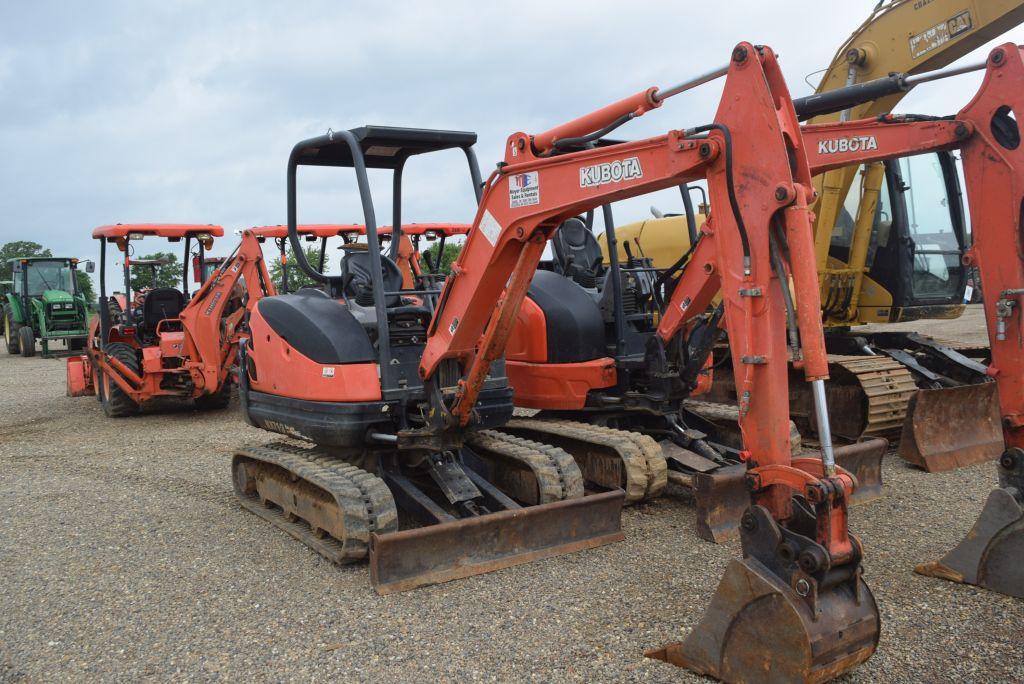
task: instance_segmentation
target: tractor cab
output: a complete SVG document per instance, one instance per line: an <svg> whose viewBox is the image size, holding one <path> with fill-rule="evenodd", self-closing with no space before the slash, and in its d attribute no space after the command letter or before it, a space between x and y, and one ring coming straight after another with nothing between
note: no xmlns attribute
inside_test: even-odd
<svg viewBox="0 0 1024 684"><path fill-rule="evenodd" d="M77 277L78 259L54 257L23 257L9 260L13 278L4 297L4 332L9 353L20 353L24 356L33 356L36 340L41 340L44 356L49 356L49 343L60 340L66 343L69 349L81 349L86 334L87 304L79 289ZM86 262L87 270L91 269L91 262Z"/></svg>
<svg viewBox="0 0 1024 684"><path fill-rule="evenodd" d="M135 257L135 244L147 238L154 237L183 245L183 263L187 264L191 253L199 265L202 274L206 251L212 247L214 238L224 236L223 228L214 225L150 224L117 224L98 227L93 232L93 237L100 241L100 277L99 322L102 340L127 342L133 346L144 346L156 344L160 333L180 329L179 317L189 298L189 268L182 267L180 288L163 285L159 279L160 270L171 262L167 259L144 259ZM114 244L122 255L123 292L108 296L106 284L107 244ZM133 287L133 273L141 276L142 287Z"/></svg>

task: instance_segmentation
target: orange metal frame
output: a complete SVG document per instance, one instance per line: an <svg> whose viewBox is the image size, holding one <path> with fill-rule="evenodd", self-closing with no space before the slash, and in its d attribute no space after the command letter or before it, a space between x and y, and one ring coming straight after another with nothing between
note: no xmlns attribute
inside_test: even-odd
<svg viewBox="0 0 1024 684"><path fill-rule="evenodd" d="M734 369L741 382L744 443L753 456L754 472L764 486L754 497L779 520L789 519L793 482L805 482L806 471L790 463L788 403L777 399L788 395L786 319L780 284L770 264L769 231L778 220L790 244L795 282L806 377L826 378L827 369L809 209L814 193L797 117L773 51L743 42L734 50L715 122L719 127L700 139L678 130L653 138L556 156L540 156L556 139L594 130L627 112L641 113L657 105L649 90L533 139L525 133L513 134L508 140L504 165L489 178L468 240L443 290L420 367L421 376L429 380L444 359L456 359L464 372L450 409L454 423L466 425L490 365L504 350L517 314L548 238L563 220L608 203L706 177L716 212L675 292L675 305L662 319L658 334L667 341L688 321L702 313L720 289L726 300L726 322L734 343ZM842 474L829 480L837 503L832 518L836 532L821 540L837 560L850 557L853 545L846 533L844 491L849 494L853 480ZM747 257L732 201L747 231ZM523 185L538 188L535 196L516 193ZM758 475L758 466L777 466ZM727 160L731 156L731 189Z"/></svg>
<svg viewBox="0 0 1024 684"><path fill-rule="evenodd" d="M141 403L158 396L180 396L179 392L162 388L161 381L167 373L189 373L193 383L193 397L214 393L226 382L237 350L239 327L245 314L260 298L276 294L257 237L258 231L250 229L243 232L240 247L216 273L203 284L180 313L181 332L160 331L168 321L161 322L158 330L160 344L143 348L142 376L137 375L117 360L104 354L101 347L106 343L119 341L138 346L133 337L122 337L113 329L109 340L100 340L98 320L93 321L90 336L92 342L87 351L92 375L97 369L136 402ZM246 306L225 316L224 311L237 284L244 279L247 297ZM162 358L179 357L183 360L178 367L164 368Z"/></svg>

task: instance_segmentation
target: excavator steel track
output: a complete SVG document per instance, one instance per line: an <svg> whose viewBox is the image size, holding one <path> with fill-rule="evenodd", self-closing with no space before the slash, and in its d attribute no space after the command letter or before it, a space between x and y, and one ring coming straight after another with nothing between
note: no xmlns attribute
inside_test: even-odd
<svg viewBox="0 0 1024 684"><path fill-rule="evenodd" d="M571 455L561 448L493 430L484 430L475 433L467 439L467 443L477 455L491 462L492 468L491 478L494 484L521 503L533 505L584 497L583 474ZM529 476L524 478L527 471Z"/></svg>
<svg viewBox="0 0 1024 684"><path fill-rule="evenodd" d="M235 452L232 464L232 476L235 492L242 506L305 544L334 563L345 564L361 561L368 556L371 532L384 533L398 530L397 508L388 486L379 477L313 447L282 442L245 448Z"/></svg>
<svg viewBox="0 0 1024 684"><path fill-rule="evenodd" d="M917 387L911 374L907 368L891 358L882 356L847 356L829 355L829 364L839 366L852 375L859 386L866 400L865 420L860 435L839 434L843 437L855 440L871 437L883 437L891 444L898 444L911 399L916 393ZM842 411L843 407L837 405L833 401L832 412ZM833 372L831 376L836 377L837 373Z"/></svg>
<svg viewBox="0 0 1024 684"><path fill-rule="evenodd" d="M667 485L668 468L660 446L651 437L638 433L569 420L535 418L523 419L517 418L510 421L499 430L504 433L552 444L568 452L579 466L585 480L607 488L623 488L626 493L626 504L658 497Z"/></svg>

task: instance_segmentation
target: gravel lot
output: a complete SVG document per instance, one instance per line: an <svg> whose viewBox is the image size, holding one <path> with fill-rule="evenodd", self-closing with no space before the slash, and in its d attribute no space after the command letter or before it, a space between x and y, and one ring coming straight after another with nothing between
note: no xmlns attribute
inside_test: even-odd
<svg viewBox="0 0 1024 684"><path fill-rule="evenodd" d="M272 438L243 424L236 407L209 415L183 411L119 420L106 419L95 399L65 397L63 362L0 355L0 681L207 679L408 681L415 678L451 681L567 680L700 681L689 673L642 657L642 650L683 636L698 620L728 560L739 553L738 543L715 547L694 536L692 511L681 489L654 503L625 511L626 542L382 599L371 591L365 565L338 569L236 505L227 470L233 447ZM887 497L853 511L851 524L867 546L866 576L882 611L883 631L879 652L845 681L1021 681L1024 677L1021 647L1024 601L914 575L913 564L940 555L965 534L995 482L993 466L982 465L939 476L917 472L892 455L885 466Z"/></svg>

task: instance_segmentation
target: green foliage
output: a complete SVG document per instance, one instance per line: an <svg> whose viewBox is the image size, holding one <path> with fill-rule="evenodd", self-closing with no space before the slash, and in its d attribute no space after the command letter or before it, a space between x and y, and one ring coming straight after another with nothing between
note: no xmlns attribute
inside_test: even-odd
<svg viewBox="0 0 1024 684"><path fill-rule="evenodd" d="M459 243L446 242L444 246L444 251L441 256L440 271L446 274L450 274L451 265L456 259L461 251L463 245ZM430 262L437 265L440 245L440 242L436 242L424 253L430 255ZM426 272L428 268L425 257L420 267Z"/></svg>
<svg viewBox="0 0 1024 684"><path fill-rule="evenodd" d="M15 241L4 244L0 249L0 280L12 280L12 270L10 266L7 262L11 259L23 257L47 257L52 256L51 251L42 247L40 244L30 241Z"/></svg>
<svg viewBox="0 0 1024 684"><path fill-rule="evenodd" d="M318 283L301 270L294 253L289 245L287 252L288 273L289 279L288 288L291 293L301 288L308 286L315 287ZM281 289L282 279L282 268L278 254L270 262L268 271L275 286ZM304 248L307 260L314 268L318 268L321 252L320 247L308 246ZM325 265L325 271L329 267Z"/></svg>
<svg viewBox="0 0 1024 684"><path fill-rule="evenodd" d="M79 294L83 295L86 301L87 306L94 307L96 303L96 295L91 277L83 270L76 270L76 274L77 286Z"/></svg>
<svg viewBox="0 0 1024 684"><path fill-rule="evenodd" d="M146 260L160 259L168 262L157 267L147 266L133 266L131 270L131 291L136 292L144 288L156 287L161 288L175 288L181 286L182 268L176 254L172 252L159 252L139 257L133 257L133 259ZM156 271L155 284L153 271L154 267Z"/></svg>

